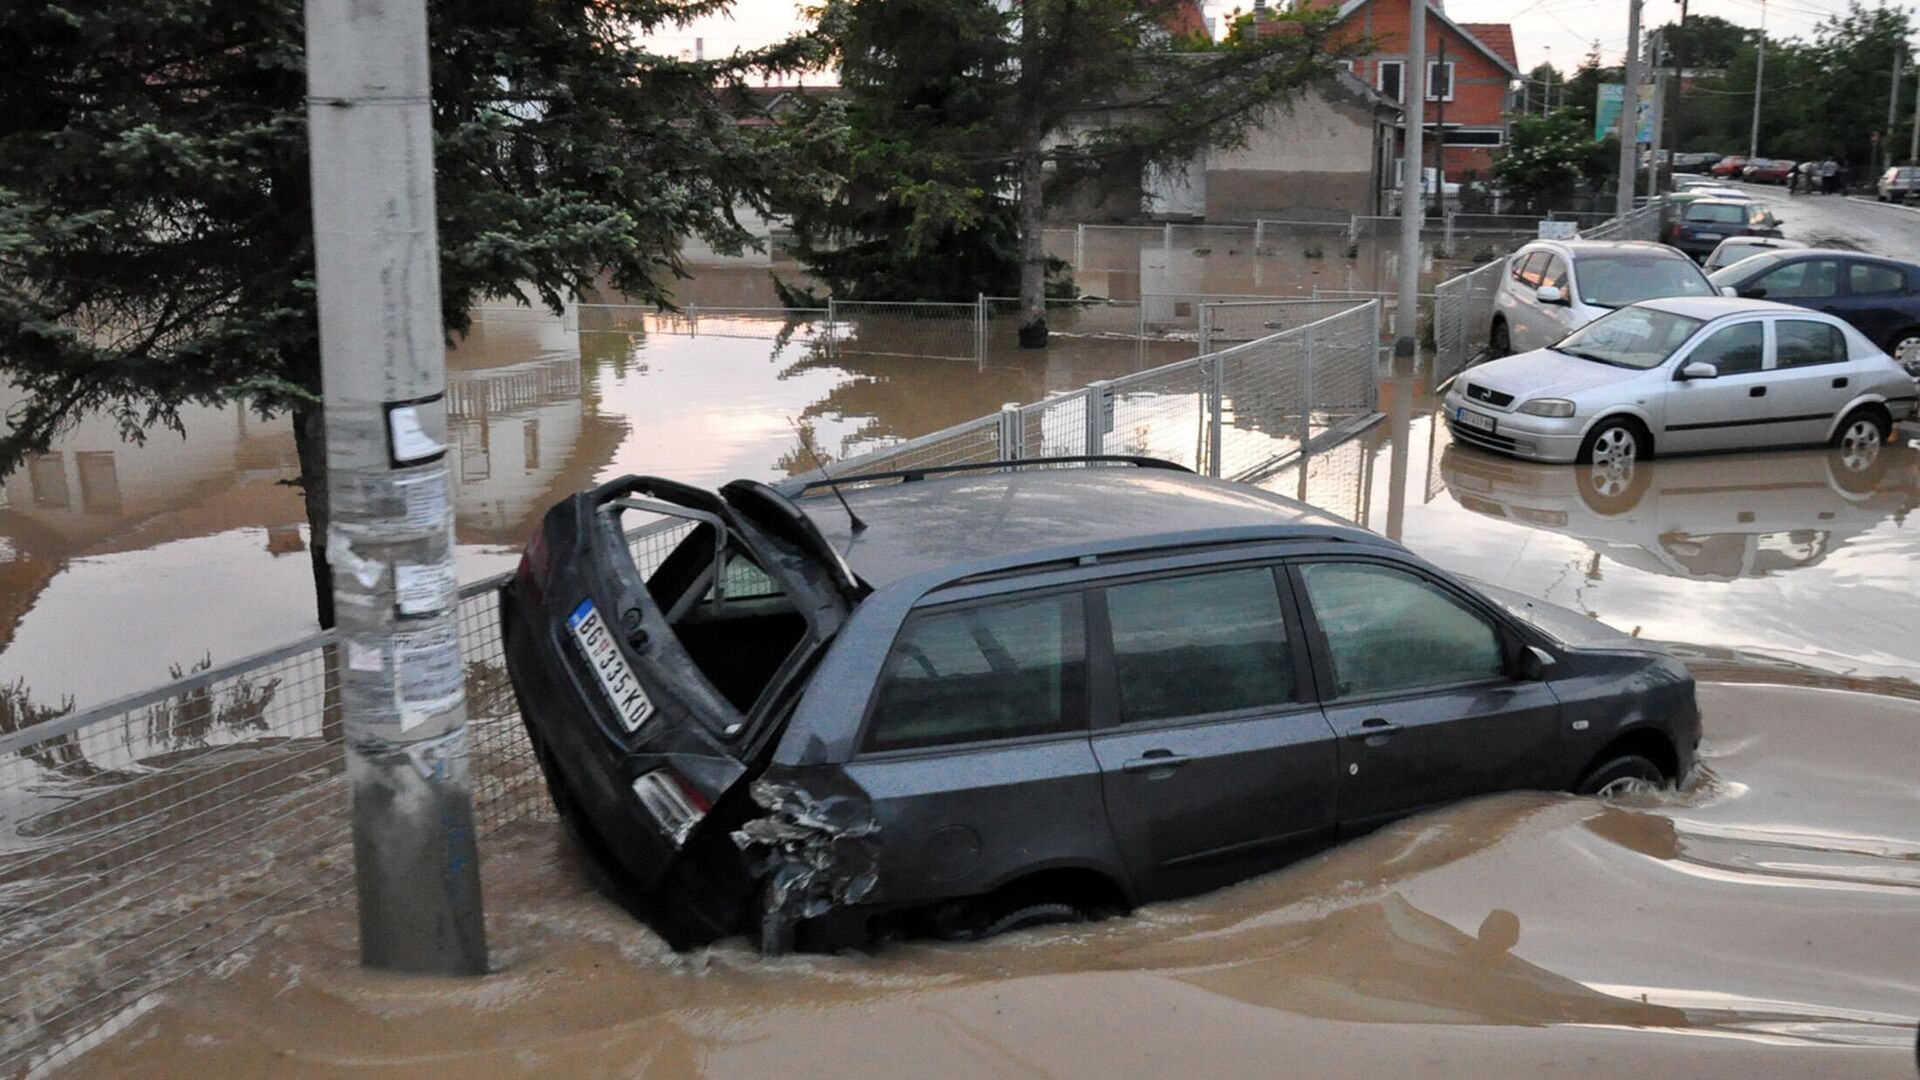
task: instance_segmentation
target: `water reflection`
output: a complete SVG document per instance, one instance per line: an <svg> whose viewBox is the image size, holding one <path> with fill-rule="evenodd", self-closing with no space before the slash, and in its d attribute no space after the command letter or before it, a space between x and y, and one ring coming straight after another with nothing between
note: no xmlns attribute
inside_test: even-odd
<svg viewBox="0 0 1920 1080"><path fill-rule="evenodd" d="M1454 444L1444 448L1439 459L1439 475L1458 506L1477 514L1571 536L1614 563L1652 573L1719 581L1763 576L1821 564L1836 550L1890 518L1897 525L1920 503L1920 450L1896 443L1853 455L1838 450L1785 452L1745 458L1697 457L1640 462L1626 466L1544 465L1499 458Z"/></svg>

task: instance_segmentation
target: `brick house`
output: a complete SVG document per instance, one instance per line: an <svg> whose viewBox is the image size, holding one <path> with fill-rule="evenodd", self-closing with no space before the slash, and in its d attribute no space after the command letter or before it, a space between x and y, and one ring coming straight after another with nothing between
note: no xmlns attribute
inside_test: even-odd
<svg viewBox="0 0 1920 1080"><path fill-rule="evenodd" d="M1426 159L1430 165L1437 124L1444 124L1445 171L1450 181L1471 170L1484 177L1490 172L1495 148L1506 144L1512 83L1522 77L1510 23L1462 23L1447 17L1439 0L1427 0L1427 60L1431 75L1425 107ZM1351 62L1350 68L1356 76L1391 100L1405 102L1410 0L1296 0L1305 7L1335 10L1339 23L1334 40L1373 40L1373 51Z"/></svg>

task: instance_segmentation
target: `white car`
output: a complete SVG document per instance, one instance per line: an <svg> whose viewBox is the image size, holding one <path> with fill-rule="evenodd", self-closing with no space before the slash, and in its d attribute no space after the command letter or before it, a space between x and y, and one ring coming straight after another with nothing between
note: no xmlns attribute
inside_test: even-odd
<svg viewBox="0 0 1920 1080"><path fill-rule="evenodd" d="M1526 459L1555 462L1625 463L1654 454L1829 443L1849 450L1885 442L1894 423L1914 415L1916 381L1865 336L1832 315L1768 301L1720 297L1672 297L1646 301L1610 313L1550 347L1467 368L1452 381L1444 399L1444 418L1456 441Z"/></svg>
<svg viewBox="0 0 1920 1080"><path fill-rule="evenodd" d="M1717 292L1692 260L1673 248L1651 242L1570 240L1529 242L1510 257L1504 278L1497 288L1488 339L1490 356L1497 357L1548 346L1612 310L1646 299L1668 296L1713 296Z"/></svg>
<svg viewBox="0 0 1920 1080"><path fill-rule="evenodd" d="M1801 242L1782 238L1758 236L1733 236L1721 241L1702 264L1703 271L1710 273L1752 256L1775 250L1803 249L1808 246Z"/></svg>

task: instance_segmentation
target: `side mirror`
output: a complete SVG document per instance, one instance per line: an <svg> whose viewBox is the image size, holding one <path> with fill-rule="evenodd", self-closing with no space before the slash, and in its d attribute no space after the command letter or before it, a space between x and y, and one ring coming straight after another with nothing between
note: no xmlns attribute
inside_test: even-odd
<svg viewBox="0 0 1920 1080"><path fill-rule="evenodd" d="M1754 286L1745 288L1738 289L1737 294L1739 297L1756 299L1765 297L1768 291L1763 287Z"/></svg>
<svg viewBox="0 0 1920 1080"><path fill-rule="evenodd" d="M1544 681L1549 677L1551 669L1558 663L1553 654L1538 646L1526 645L1519 652L1519 677L1529 681Z"/></svg>
<svg viewBox="0 0 1920 1080"><path fill-rule="evenodd" d="M1539 287L1536 291L1536 298L1539 303L1553 305L1566 304L1567 300L1559 287L1549 285Z"/></svg>
<svg viewBox="0 0 1920 1080"><path fill-rule="evenodd" d="M1732 286L1722 286L1719 290L1720 296L1731 298L1736 298L1740 296L1739 290Z"/></svg>
<svg viewBox="0 0 1920 1080"><path fill-rule="evenodd" d="M1682 367L1679 373L1681 380L1714 379L1718 377L1717 367L1713 364L1702 362L1691 362Z"/></svg>

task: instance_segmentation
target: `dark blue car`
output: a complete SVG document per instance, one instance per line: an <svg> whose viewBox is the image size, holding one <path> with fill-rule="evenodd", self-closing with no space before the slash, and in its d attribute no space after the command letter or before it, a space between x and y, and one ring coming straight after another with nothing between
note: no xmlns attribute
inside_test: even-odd
<svg viewBox="0 0 1920 1080"><path fill-rule="evenodd" d="M1851 251L1832 249L1806 249L1769 253L1745 259L1710 275L1711 282L1725 294L1782 302L1833 314L1855 327L1909 371L1920 378L1920 265Z"/></svg>

